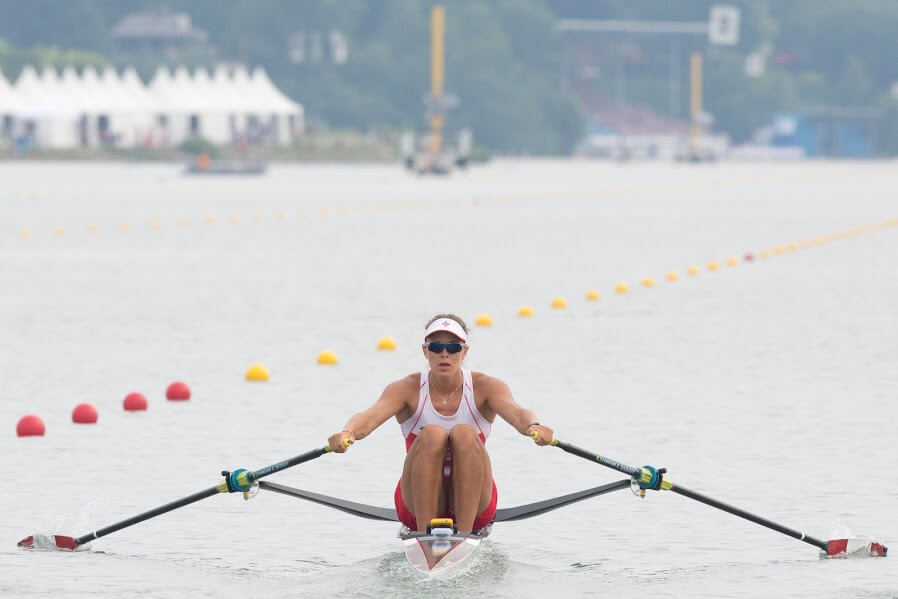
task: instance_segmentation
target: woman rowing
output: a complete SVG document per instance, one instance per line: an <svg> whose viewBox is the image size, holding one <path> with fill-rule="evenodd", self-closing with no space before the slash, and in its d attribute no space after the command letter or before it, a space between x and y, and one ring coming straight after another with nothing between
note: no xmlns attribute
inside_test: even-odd
<svg viewBox="0 0 898 599"><path fill-rule="evenodd" d="M391 417L396 417L405 438L407 453L401 477L394 494L397 514L401 522L413 530L424 530L434 517L450 517L461 532L476 532L492 522L497 506L497 490L493 480L490 459L485 447L495 416L499 415L520 433L532 437L538 445L549 445L553 437L553 430L539 423L534 413L516 403L507 384L496 378L461 368L468 349L468 327L461 318L452 314L438 314L426 323L424 335L423 353L430 368L390 383L371 407L352 416L341 431L329 436L329 447L340 454L355 440L364 438Z"/></svg>

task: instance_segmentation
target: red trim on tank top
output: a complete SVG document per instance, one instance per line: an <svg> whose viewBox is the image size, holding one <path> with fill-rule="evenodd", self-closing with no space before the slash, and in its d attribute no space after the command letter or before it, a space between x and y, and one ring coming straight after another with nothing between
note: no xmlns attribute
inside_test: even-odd
<svg viewBox="0 0 898 599"><path fill-rule="evenodd" d="M465 395L464 399L474 422L480 432L480 437L483 443L485 444L486 435L484 433L481 427L480 427L478 419L472 408L468 399L467 395Z"/></svg>

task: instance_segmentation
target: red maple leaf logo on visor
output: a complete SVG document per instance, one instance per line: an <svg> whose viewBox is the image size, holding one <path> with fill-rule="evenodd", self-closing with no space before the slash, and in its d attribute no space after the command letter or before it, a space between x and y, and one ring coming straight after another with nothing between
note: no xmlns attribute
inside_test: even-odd
<svg viewBox="0 0 898 599"><path fill-rule="evenodd" d="M442 326L449 326L450 324L451 323L447 320L445 320L442 322Z"/></svg>

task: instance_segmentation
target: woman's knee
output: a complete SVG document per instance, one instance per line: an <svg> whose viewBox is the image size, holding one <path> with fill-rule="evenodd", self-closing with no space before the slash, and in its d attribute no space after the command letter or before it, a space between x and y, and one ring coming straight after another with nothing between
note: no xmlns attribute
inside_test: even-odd
<svg viewBox="0 0 898 599"><path fill-rule="evenodd" d="M438 426L429 425L424 427L418 434L414 444L418 451L432 451L444 453L449 443L449 434L445 430Z"/></svg>
<svg viewBox="0 0 898 599"><path fill-rule="evenodd" d="M448 434L450 445L455 449L464 447L473 444L482 445L481 441L477 433L473 427L467 424L461 424L453 427Z"/></svg>

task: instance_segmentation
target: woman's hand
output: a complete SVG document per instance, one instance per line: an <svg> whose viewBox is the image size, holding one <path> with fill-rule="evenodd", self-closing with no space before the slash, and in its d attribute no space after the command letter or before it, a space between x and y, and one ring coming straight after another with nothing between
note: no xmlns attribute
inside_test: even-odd
<svg viewBox="0 0 898 599"><path fill-rule="evenodd" d="M330 451L338 453L342 453L346 452L350 445L354 442L355 438L352 432L347 430L343 430L330 436L328 440Z"/></svg>
<svg viewBox="0 0 898 599"><path fill-rule="evenodd" d="M554 432L552 428L538 424L531 424L527 429L526 434L532 438L537 445L545 446L551 444L554 437Z"/></svg>

